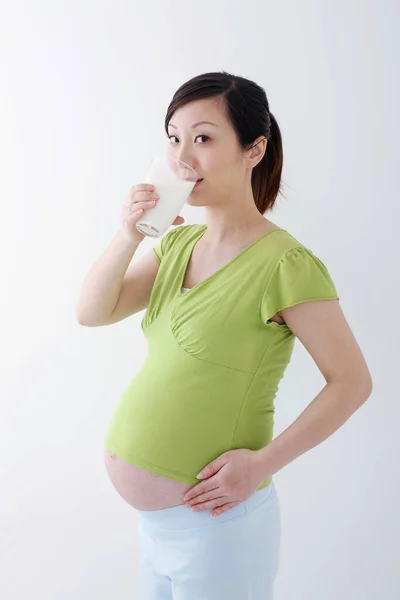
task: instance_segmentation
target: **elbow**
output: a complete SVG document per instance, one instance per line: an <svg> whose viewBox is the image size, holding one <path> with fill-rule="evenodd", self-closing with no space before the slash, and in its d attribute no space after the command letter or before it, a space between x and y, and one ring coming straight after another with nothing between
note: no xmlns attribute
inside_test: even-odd
<svg viewBox="0 0 400 600"><path fill-rule="evenodd" d="M352 394L358 406L363 405L368 399L371 395L373 390L373 383L371 375L368 370L365 374L361 375L354 379L353 379L351 384L352 390Z"/></svg>
<svg viewBox="0 0 400 600"><path fill-rule="evenodd" d="M75 318L79 325L84 326L85 326L85 320L81 311L77 305L75 308L74 315L75 313Z"/></svg>
<svg viewBox="0 0 400 600"><path fill-rule="evenodd" d="M355 376L345 376L340 378L332 379L327 381L328 384L338 385L340 389L340 394L342 398L346 398L349 403L355 410L364 404L372 394L373 388L373 383L371 375L369 372Z"/></svg>
<svg viewBox="0 0 400 600"><path fill-rule="evenodd" d="M365 385L365 391L366 395L365 400L366 400L371 396L373 389L373 382L372 377L370 373L367 374Z"/></svg>
<svg viewBox="0 0 400 600"><path fill-rule="evenodd" d="M90 321L83 319L77 319L77 321L80 326L92 328L97 327L104 325L104 323Z"/></svg>
<svg viewBox="0 0 400 600"><path fill-rule="evenodd" d="M77 308L75 311L75 318L79 325L86 327L91 327L95 326L81 313Z"/></svg>
<svg viewBox="0 0 400 600"><path fill-rule="evenodd" d="M81 317L77 317L77 322L80 326L87 327L89 326L87 322L83 319Z"/></svg>
<svg viewBox="0 0 400 600"><path fill-rule="evenodd" d="M106 319L105 318L101 319L94 319L93 316L89 317L87 315L85 316L77 312L76 315L76 319L79 325L86 327L94 328L95 327L101 327L109 324L113 322L112 320Z"/></svg>
<svg viewBox="0 0 400 600"><path fill-rule="evenodd" d="M358 376L360 393L361 397L364 403L371 395L373 390L373 382L371 374L366 364L364 364L364 368L362 369L362 373Z"/></svg>
<svg viewBox="0 0 400 600"><path fill-rule="evenodd" d="M80 319L77 320L77 321L80 326L87 327L91 327L94 325L91 325L85 321Z"/></svg>

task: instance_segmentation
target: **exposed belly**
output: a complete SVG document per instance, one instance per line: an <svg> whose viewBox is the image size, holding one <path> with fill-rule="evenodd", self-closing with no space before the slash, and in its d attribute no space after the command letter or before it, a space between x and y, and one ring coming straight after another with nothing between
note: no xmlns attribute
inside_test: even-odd
<svg viewBox="0 0 400 600"><path fill-rule="evenodd" d="M116 490L123 499L130 505L139 510L158 510L184 504L183 497L192 485L170 479L142 469L134 465L128 463L106 448L105 451L105 464L107 472Z"/></svg>

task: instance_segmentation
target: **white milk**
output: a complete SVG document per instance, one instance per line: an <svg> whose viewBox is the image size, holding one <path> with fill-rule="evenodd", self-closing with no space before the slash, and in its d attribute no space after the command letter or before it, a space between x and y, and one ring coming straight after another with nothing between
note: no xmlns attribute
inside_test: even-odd
<svg viewBox="0 0 400 600"><path fill-rule="evenodd" d="M195 182L182 180L169 183L159 183L148 181L148 183L152 183L155 187L156 192L160 198L157 202L156 206L145 211L136 225L139 231L144 234L151 237L160 237L171 225L178 215L194 187Z"/></svg>

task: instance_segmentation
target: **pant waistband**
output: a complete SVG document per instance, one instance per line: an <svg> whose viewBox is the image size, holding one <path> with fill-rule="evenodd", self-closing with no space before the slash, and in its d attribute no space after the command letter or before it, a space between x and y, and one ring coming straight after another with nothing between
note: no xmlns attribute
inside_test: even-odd
<svg viewBox="0 0 400 600"><path fill-rule="evenodd" d="M248 513L272 496L276 493L273 481L271 481L268 486L255 492L245 501L221 514L211 517L212 509L203 510L194 512L184 504L164 509L156 510L143 510L135 509L138 516L140 526L147 531L166 530L189 529L196 528L232 519Z"/></svg>

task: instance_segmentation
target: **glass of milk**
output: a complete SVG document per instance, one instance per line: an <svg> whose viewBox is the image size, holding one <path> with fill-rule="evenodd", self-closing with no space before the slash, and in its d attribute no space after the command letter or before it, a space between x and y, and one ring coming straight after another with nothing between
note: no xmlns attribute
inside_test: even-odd
<svg viewBox="0 0 400 600"><path fill-rule="evenodd" d="M199 177L196 171L184 162L176 158L166 156L164 157L157 157L152 160L147 176L143 182L154 185L155 191L160 197L155 207L149 209L144 212L141 218L136 224L137 229L143 234L150 237L160 237L172 224L175 219L178 215L192 191Z"/></svg>

